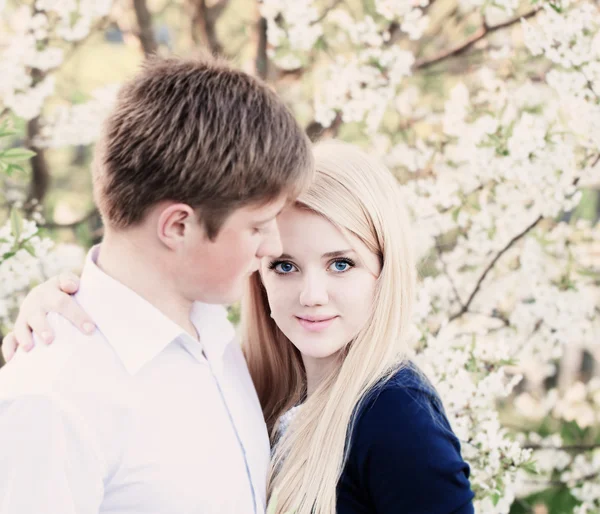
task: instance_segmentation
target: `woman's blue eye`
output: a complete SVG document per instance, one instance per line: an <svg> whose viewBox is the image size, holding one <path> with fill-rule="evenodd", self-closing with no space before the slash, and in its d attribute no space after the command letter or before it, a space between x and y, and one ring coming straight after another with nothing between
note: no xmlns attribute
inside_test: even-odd
<svg viewBox="0 0 600 514"><path fill-rule="evenodd" d="M351 266L349 262L343 261L334 261L330 266L330 270L337 272L343 272L347 271L350 267Z"/></svg>
<svg viewBox="0 0 600 514"><path fill-rule="evenodd" d="M274 266L275 271L286 274L291 272L295 269L294 265L288 262L279 262L281 263L277 263L275 267Z"/></svg>

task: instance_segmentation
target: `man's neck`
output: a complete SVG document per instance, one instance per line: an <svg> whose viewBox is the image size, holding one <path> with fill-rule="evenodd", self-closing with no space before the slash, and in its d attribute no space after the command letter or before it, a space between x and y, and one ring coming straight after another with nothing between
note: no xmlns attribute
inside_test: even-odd
<svg viewBox="0 0 600 514"><path fill-rule="evenodd" d="M174 282L160 262L152 248L145 247L150 243L138 241L135 234L112 233L106 235L101 245L96 264L104 272L139 295L155 307L194 338L199 338L196 330L190 319L190 314L192 302L184 298L173 289Z"/></svg>

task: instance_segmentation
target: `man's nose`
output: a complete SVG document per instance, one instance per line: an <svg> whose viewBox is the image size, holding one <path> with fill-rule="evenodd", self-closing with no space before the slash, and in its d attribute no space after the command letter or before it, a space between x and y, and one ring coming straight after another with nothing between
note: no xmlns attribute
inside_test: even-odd
<svg viewBox="0 0 600 514"><path fill-rule="evenodd" d="M269 230L263 242L259 247L256 255L258 258L269 257L279 257L283 252L281 240L279 230L275 220L273 223L273 228Z"/></svg>

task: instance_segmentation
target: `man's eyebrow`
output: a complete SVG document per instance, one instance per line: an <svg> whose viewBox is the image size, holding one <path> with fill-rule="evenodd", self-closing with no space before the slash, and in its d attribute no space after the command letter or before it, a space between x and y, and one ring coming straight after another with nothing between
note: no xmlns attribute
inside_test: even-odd
<svg viewBox="0 0 600 514"><path fill-rule="evenodd" d="M257 221L256 224L260 225L268 223L274 220L281 214L285 207L284 205L275 215L274 215L262 220Z"/></svg>

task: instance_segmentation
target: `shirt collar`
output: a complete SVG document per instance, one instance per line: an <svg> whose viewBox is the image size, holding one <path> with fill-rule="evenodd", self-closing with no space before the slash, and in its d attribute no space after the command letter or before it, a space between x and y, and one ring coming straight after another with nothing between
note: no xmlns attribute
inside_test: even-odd
<svg viewBox="0 0 600 514"><path fill-rule="evenodd" d="M234 337L234 329L227 319L226 311L223 306L203 304L195 301L190 312L190 318L200 337L200 343L192 338L183 329L146 300L123 284L103 272L96 263L100 246L95 246L88 253L82 274L80 288L75 296L76 300L91 317L113 348L129 373L134 375L146 364L156 357L170 343L178 339L190 346L206 353L212 367L221 368L221 363L226 346Z"/></svg>
<svg viewBox="0 0 600 514"><path fill-rule="evenodd" d="M222 373L224 354L228 344L234 341L236 335L235 330L228 318L227 311L224 306L215 304L206 304L198 302L194 302L192 306L191 315L191 319L199 335L199 338L205 353L214 372L218 374Z"/></svg>

